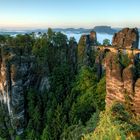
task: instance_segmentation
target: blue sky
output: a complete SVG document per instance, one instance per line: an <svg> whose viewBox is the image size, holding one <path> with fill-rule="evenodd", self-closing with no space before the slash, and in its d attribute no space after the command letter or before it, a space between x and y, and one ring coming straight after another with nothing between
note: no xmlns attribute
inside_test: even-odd
<svg viewBox="0 0 140 140"><path fill-rule="evenodd" d="M114 27L127 27L125 26L134 27L140 27L140 0L0 0L0 27L15 28L36 28L59 27L74 27L78 28L79 27L83 27L90 28L97 25L110 25Z"/></svg>

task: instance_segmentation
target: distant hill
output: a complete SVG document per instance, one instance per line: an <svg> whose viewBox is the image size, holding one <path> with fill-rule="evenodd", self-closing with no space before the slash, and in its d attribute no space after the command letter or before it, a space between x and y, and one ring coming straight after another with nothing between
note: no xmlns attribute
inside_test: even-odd
<svg viewBox="0 0 140 140"><path fill-rule="evenodd" d="M92 29L78 28L54 28L53 31L58 32L67 32L80 34L83 33L89 33Z"/></svg>
<svg viewBox="0 0 140 140"><path fill-rule="evenodd" d="M117 32L118 31L112 28L110 27L112 26L95 26L93 30L99 33L102 33L113 34Z"/></svg>
<svg viewBox="0 0 140 140"><path fill-rule="evenodd" d="M122 29L120 28L113 28L110 26L96 26L94 27L89 29L83 28L53 28L53 31L58 32L62 32L68 34L81 34L88 33L93 30L97 32L97 33L106 34L112 35ZM35 32L36 33L40 32L43 33L47 32L47 28L45 29L32 29L16 30L0 29L0 34L9 35L13 35L22 34ZM139 31L140 33L140 28Z"/></svg>
<svg viewBox="0 0 140 140"><path fill-rule="evenodd" d="M90 29L80 28L74 29L76 28L68 28L64 29L60 28L55 28L52 30L57 31L69 32L76 33L88 33L93 30L99 33L114 34L116 31L117 33L117 30L112 28L110 27L112 26L95 26L95 27Z"/></svg>

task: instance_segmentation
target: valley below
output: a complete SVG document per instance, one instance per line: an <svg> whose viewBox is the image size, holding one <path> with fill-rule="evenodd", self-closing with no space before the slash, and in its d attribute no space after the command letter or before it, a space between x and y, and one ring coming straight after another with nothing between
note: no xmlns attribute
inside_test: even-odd
<svg viewBox="0 0 140 140"><path fill-rule="evenodd" d="M0 121L0 139L3 140L136 140L140 139L140 59L139 30L135 28L113 29L110 27L101 26L103 27L94 27L94 29L85 29L81 28L77 29L50 29L46 30L2 31L0 37Z"/></svg>

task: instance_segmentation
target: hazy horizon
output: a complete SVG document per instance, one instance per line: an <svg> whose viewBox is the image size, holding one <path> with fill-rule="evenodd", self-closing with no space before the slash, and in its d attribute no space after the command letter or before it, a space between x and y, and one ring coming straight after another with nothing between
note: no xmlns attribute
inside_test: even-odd
<svg viewBox="0 0 140 140"><path fill-rule="evenodd" d="M1 20L0 24L0 28L24 29L28 28L49 28L47 27L56 28L81 28L79 27L86 28L91 28L95 26L106 25L108 25L114 27L140 27L140 15L137 13L140 13L140 7L139 9L140 1L138 0L116 0L118 1L110 0L107 1L103 0L85 0L87 1L81 0L46 0L25 0L21 1L17 0L0 0L1 4L0 5L0 20Z"/></svg>
<svg viewBox="0 0 140 140"><path fill-rule="evenodd" d="M87 28L85 27L0 27L0 30L14 30L12 31L16 30L14 31L19 30L44 30L49 28L56 29L60 29L58 28L62 29L66 29L70 28L77 29L83 28L84 29L94 29L92 28L96 27L96 25L95 26ZM110 27L115 28L113 29L121 28L125 28L128 26L120 27L114 27L110 26ZM108 26L110 25L97 25L98 26Z"/></svg>

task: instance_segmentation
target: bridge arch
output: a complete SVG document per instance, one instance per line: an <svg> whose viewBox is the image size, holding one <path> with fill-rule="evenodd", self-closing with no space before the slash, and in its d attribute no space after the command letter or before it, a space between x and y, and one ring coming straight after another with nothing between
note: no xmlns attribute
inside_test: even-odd
<svg viewBox="0 0 140 140"><path fill-rule="evenodd" d="M111 49L106 48L104 49L104 53L112 52L109 50Z"/></svg>

